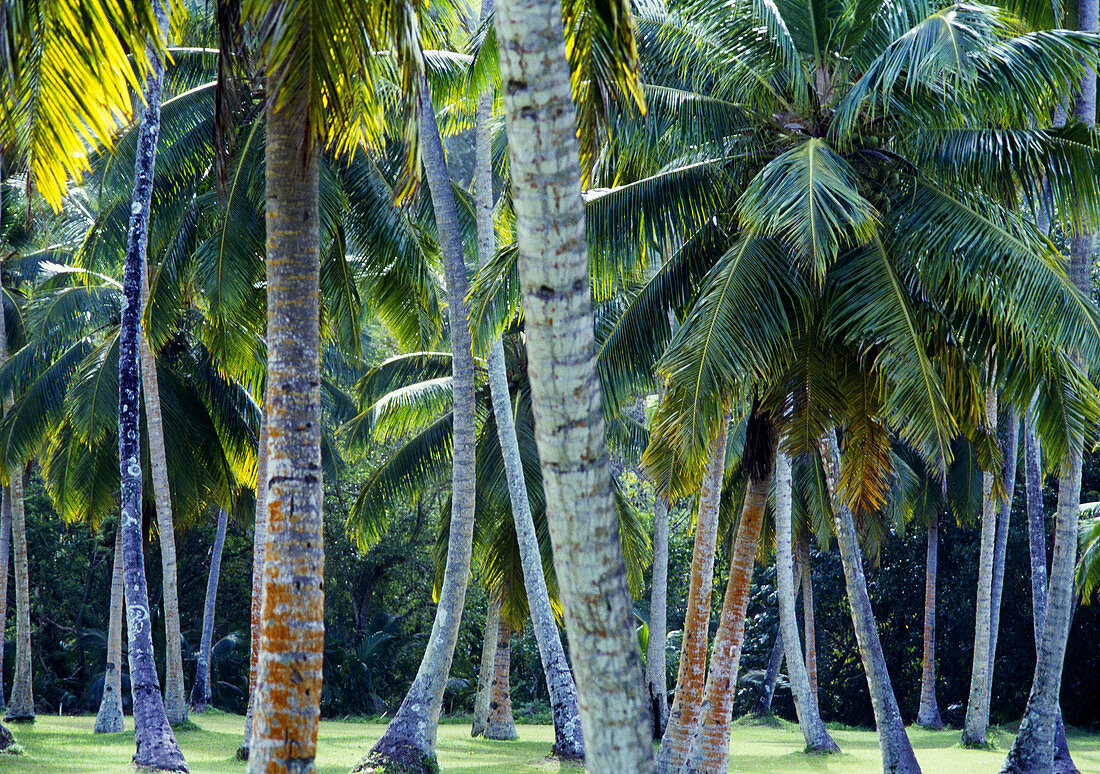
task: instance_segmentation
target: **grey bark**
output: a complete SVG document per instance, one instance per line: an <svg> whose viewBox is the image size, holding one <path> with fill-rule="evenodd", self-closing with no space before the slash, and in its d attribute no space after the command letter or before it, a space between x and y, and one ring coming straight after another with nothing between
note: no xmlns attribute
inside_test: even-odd
<svg viewBox="0 0 1100 774"><path fill-rule="evenodd" d="M219 509L218 521L209 564L200 647L197 659L196 674L190 698L191 709L195 712L200 713L207 710L211 695L211 650L217 592L219 582L221 562L228 519L227 510Z"/></svg>
<svg viewBox="0 0 1100 774"><path fill-rule="evenodd" d="M499 626L501 614L501 598L498 590L492 590L490 594L483 639L483 645L471 732L472 738L484 735L488 723L490 695L496 660L496 649L499 636Z"/></svg>
<svg viewBox="0 0 1100 774"><path fill-rule="evenodd" d="M990 684L989 671L990 666L992 582L997 523L996 501L993 494L993 473L982 472L983 488L979 563L976 596L974 644L970 688L964 727L961 738L964 746L979 747L986 745L986 734L988 725ZM986 424L991 432L996 432L997 412L997 397L994 386L986 388Z"/></svg>
<svg viewBox="0 0 1100 774"><path fill-rule="evenodd" d="M501 615L498 621L497 641L494 657L494 670L490 688L489 715L484 735L486 739L503 740L514 740L518 738L514 721L510 696L510 644L513 632L511 624Z"/></svg>
<svg viewBox="0 0 1100 774"><path fill-rule="evenodd" d="M763 679L759 690L750 710L751 715L760 717L772 714L772 705L780 671L784 660L784 646L781 626L775 636Z"/></svg>
<svg viewBox="0 0 1100 774"><path fill-rule="evenodd" d="M11 530L12 514L10 488L4 485L0 494L0 707L6 706L6 693L3 687L4 647L6 639L6 625L8 605L8 586Z"/></svg>
<svg viewBox="0 0 1100 774"><path fill-rule="evenodd" d="M667 633L667 584L669 537L669 502L659 494L655 497L654 508L653 552L648 643L647 648L646 673L647 694L651 710L654 739L660 739L663 735L668 722L666 643Z"/></svg>
<svg viewBox="0 0 1100 774"><path fill-rule="evenodd" d="M468 582L472 547L475 465L474 367L466 307L467 277L457 213L450 178L428 86L425 80L420 93L420 144L425 173L433 203L441 251L444 258L452 352L453 428L453 455L452 506L447 561L434 624L419 670L400 708L360 767L364 768L378 764L404 765L415 770L434 765L436 733L443 695L459 630Z"/></svg>
<svg viewBox="0 0 1100 774"><path fill-rule="evenodd" d="M803 531L799 541L796 567L801 563L801 574L804 648L807 672L811 696L815 706L819 707L818 692L818 675L816 645L816 631L811 561L809 543L809 534L808 529ZM796 579L798 574L796 569Z"/></svg>
<svg viewBox="0 0 1100 774"><path fill-rule="evenodd" d="M504 0L498 3L495 19L507 126L520 281L523 295L532 401L555 562L576 677L588 772L648 774L652 768L652 732L633 620L633 609L619 535L597 373L578 147L560 5L539 0Z"/></svg>
<svg viewBox="0 0 1100 774"><path fill-rule="evenodd" d="M1003 452L1004 460L1002 475L1007 495L998 512L996 541L995 545L991 586L990 637L988 676L989 686L988 691L992 701L992 688L997 645L998 641L1008 536L1017 474L1017 462L1019 447L1019 431L1020 419L1014 407L1010 407L1007 420L1008 424Z"/></svg>
<svg viewBox="0 0 1100 774"><path fill-rule="evenodd" d="M118 733L124 730L122 695L122 665L121 661L122 649L122 624L124 603L123 554L123 539L121 521L118 533L116 537L112 573L111 593L105 670L103 691L94 727L94 733Z"/></svg>
<svg viewBox="0 0 1100 774"><path fill-rule="evenodd" d="M235 755L238 760L247 761L252 733L255 707L257 667L259 654L260 614L265 550L267 454L268 434L268 411L266 397L261 412L261 422L257 453L257 476L255 494L256 506L253 539L253 556L250 619L250 650L249 695L246 712L244 738Z"/></svg>
<svg viewBox="0 0 1100 774"><path fill-rule="evenodd" d="M931 514L927 529L926 567L925 580L925 601L923 631L922 672L920 700L916 724L932 729L942 729L944 725L938 706L936 695L935 648L938 546L939 525L938 514Z"/></svg>
<svg viewBox="0 0 1100 774"><path fill-rule="evenodd" d="M853 515L844 498L839 487L841 464L835 433L831 431L821 437L819 448L829 491L854 628L873 706L885 774L918 774L920 769L906 732L892 687L869 597Z"/></svg>
<svg viewBox="0 0 1100 774"><path fill-rule="evenodd" d="M23 470L21 465L17 471L12 472L9 483L12 507L12 520L11 525L14 567L16 606L16 648L13 681L5 718L9 722L33 722L35 714L32 690L32 664L29 581L29 567L23 489Z"/></svg>
<svg viewBox="0 0 1100 774"><path fill-rule="evenodd" d="M781 453L777 457L775 478L776 573L780 616L780 634L785 652L792 694L807 750L815 752L839 752L839 748L826 729L821 719L817 700L811 690L808 673L803 658L798 635L791 517L793 489L791 461L787 454ZM809 566L803 565L803 574L809 573ZM806 637L812 636L808 630Z"/></svg>
<svg viewBox="0 0 1100 774"><path fill-rule="evenodd" d="M144 564L142 524L142 477L140 459L139 417L141 409L141 384L139 354L142 274L147 246L153 176L160 125L160 111L164 64L160 56L154 54L151 74L146 86L144 112L139 126L133 191L123 283L123 300L119 339L119 458L121 485L121 529L123 540L124 578L129 640L129 655L136 747L134 762L137 766L170 771L187 771L187 765L168 722L154 659L148 594ZM155 2L161 37L166 37L168 26L167 11L162 2Z"/></svg>

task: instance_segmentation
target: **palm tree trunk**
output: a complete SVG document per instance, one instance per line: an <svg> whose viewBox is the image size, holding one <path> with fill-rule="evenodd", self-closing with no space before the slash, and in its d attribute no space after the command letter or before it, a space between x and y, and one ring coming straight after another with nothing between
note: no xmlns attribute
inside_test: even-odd
<svg viewBox="0 0 1100 774"><path fill-rule="evenodd" d="M156 359L144 334L139 340L139 348L150 467L156 506L156 514L162 565L162 586L166 641L165 680L165 707L170 723L174 725L185 722L187 712L182 659L182 646L178 598L177 565L171 497L168 475ZM144 263L141 274L143 310L149 295L148 263L143 254Z"/></svg>
<svg viewBox="0 0 1100 774"><path fill-rule="evenodd" d="M791 516L793 487L790 458L785 453L778 455L776 465L776 491L775 514L776 536L776 566L781 632L786 653L792 695L808 752L838 752L839 748L826 729L821 719L817 700L811 690L808 672L804 663L798 637L795 581L793 569ZM809 567L803 566L803 573L808 575ZM807 630L806 639L812 634Z"/></svg>
<svg viewBox="0 0 1100 774"><path fill-rule="evenodd" d="M256 506L253 541L253 557L250 620L250 647L249 698L246 711L244 738L236 753L237 760L247 760L252 735L256 692L259 645L261 602L263 583L266 519L266 495L268 431L268 411L265 392L264 404L261 413L261 422L257 453L257 475L255 493Z"/></svg>
<svg viewBox="0 0 1100 774"><path fill-rule="evenodd" d="M121 691L122 622L124 601L123 566L123 535L120 527L116 538L112 574L110 609L104 682L102 696L94 727L94 733L118 733L124 730L123 709Z"/></svg>
<svg viewBox="0 0 1100 774"><path fill-rule="evenodd" d="M489 603L484 631L482 655L471 732L472 737L484 736L488 724L490 696L496 660L496 649L498 641L501 612L501 595L495 590L489 593Z"/></svg>
<svg viewBox="0 0 1100 774"><path fill-rule="evenodd" d="M840 455L834 432L830 431L821 437L819 448L830 496L854 628L873 706L885 774L919 774L920 768L907 735L892 687L869 597L853 515L840 490Z"/></svg>
<svg viewBox="0 0 1100 774"><path fill-rule="evenodd" d="M145 107L138 134L134 183L123 284L124 299L119 337L119 456L121 487L121 530L123 538L124 579L129 639L129 656L136 745L134 762L137 766L170 771L187 771L186 763L168 722L155 664L143 550L142 487L139 427L141 385L139 355L142 274L147 246L153 176L160 125L160 108L164 66L159 56L153 55L153 71L146 86ZM162 37L167 37L168 15L162 2L155 4Z"/></svg>
<svg viewBox="0 0 1100 774"><path fill-rule="evenodd" d="M654 509L653 553L648 645L647 643L646 677L647 693L651 709L654 739L658 740L663 737L668 721L666 646L667 628L667 583L669 540L669 502L659 494L655 498Z"/></svg>
<svg viewBox="0 0 1100 774"><path fill-rule="evenodd" d="M725 774L728 770L730 724L744 634L745 618L755 561L764 514L769 497L774 469L776 442L770 420L755 414L750 418L745 454L749 478L731 555L729 572L719 624L713 643L704 699L704 710L686 771L692 774Z"/></svg>
<svg viewBox="0 0 1100 774"><path fill-rule="evenodd" d="M446 568L432 632L416 676L398 712L360 766L390 765L407 767L411 771L429 771L435 764L435 741L443 694L457 640L469 576L472 546L475 467L474 367L465 299L467 292L466 269L453 190L426 80L422 83L420 99L420 143L425 172L433 203L441 251L444 257L452 352L453 428L453 455L452 506Z"/></svg>
<svg viewBox="0 0 1100 774"><path fill-rule="evenodd" d="M662 774L677 774L685 763L690 752L693 733L699 720L705 687L707 650L719 508L722 490L726 449L726 430L726 425L710 443L707 467L700 488L687 607L683 628L680 659L673 703L667 727L659 748L656 763L656 771Z"/></svg>
<svg viewBox="0 0 1100 774"><path fill-rule="evenodd" d="M916 722L923 727L933 729L942 729L944 725L938 707L936 695L935 648L937 562L938 558L938 514L932 513L927 528L924 623L921 688L919 708Z"/></svg>
<svg viewBox="0 0 1100 774"><path fill-rule="evenodd" d="M784 660L784 644L781 626L775 636L762 683L750 711L753 716L760 717L772 714L772 704L780 670Z"/></svg>
<svg viewBox="0 0 1100 774"><path fill-rule="evenodd" d="M1040 449L1029 410L1025 418L1024 430L1025 436L1025 484L1028 525L1035 647L1037 655L1041 649L1043 624L1045 620L1047 588L1046 543L1042 496L1042 475L1040 461ZM1053 773L1058 774L1080 774L1073 761L1066 739L1059 706L1056 711Z"/></svg>
<svg viewBox="0 0 1100 774"><path fill-rule="evenodd" d="M8 583L12 516L10 487L4 486L0 492L0 707L6 707L6 696L3 686L4 646L6 638L3 631L6 627L8 604Z"/></svg>
<svg viewBox="0 0 1100 774"><path fill-rule="evenodd" d="M798 546L798 556L801 567L803 618L803 630L806 667L811 695L815 706L819 706L818 699L818 672L816 648L816 631L811 561L808 529L802 533Z"/></svg>
<svg viewBox="0 0 1100 774"><path fill-rule="evenodd" d="M588 772L649 774L652 767L652 736L633 619L633 609L618 530L597 373L578 147L560 5L539 0L508 0L498 4L495 20L508 135L520 282L523 294L531 393L555 563L576 676Z"/></svg>
<svg viewBox="0 0 1100 774"><path fill-rule="evenodd" d="M518 739L514 721L510 696L510 643L513 632L511 624L501 615L498 620L497 641L494 657L494 672L490 688L489 714L484 738L496 740L513 740Z"/></svg>
<svg viewBox="0 0 1100 774"><path fill-rule="evenodd" d="M562 758L579 759L584 757L584 745L575 685L553 614L544 575L541 553L529 500L512 409L502 341L492 343L487 362L491 397L506 475L529 608L549 693L556 737L554 752ZM496 251L493 215L490 120L492 112L492 94L484 94L478 106L476 147L477 221L479 248L479 263L484 265ZM491 9L491 2L483 2L482 17Z"/></svg>
<svg viewBox="0 0 1100 774"><path fill-rule="evenodd" d="M221 562L228 519L228 512L220 508L214 542L212 547L205 600L202 631L196 669L196 675L190 700L192 710L197 713L206 712L211 694L211 651L215 609Z"/></svg>
<svg viewBox="0 0 1100 774"><path fill-rule="evenodd" d="M32 659L30 613L29 568L23 488L23 472L21 467L11 475L9 484L12 506L12 542L13 546L16 606L16 641L15 664L11 693L5 717L6 722L33 722L35 717L32 689Z"/></svg>
<svg viewBox="0 0 1100 774"><path fill-rule="evenodd" d="M996 651L998 641L1008 536L1016 480L1019 439L1019 418L1014 407L1010 407L1008 414L1008 426L1004 451L1003 479L1007 492L1007 497L1000 507L997 520L997 532L994 555L991 587L990 634L989 665L988 669L989 693L991 698Z"/></svg>
<svg viewBox="0 0 1100 774"><path fill-rule="evenodd" d="M991 594L997 523L996 502L993 495L993 473L983 472L983 497L978 578L977 582L974 643L970 690L962 739L963 745L967 747L983 747L987 744L986 735L988 725L990 684L989 676L991 635ZM991 432L996 432L997 408L997 397L993 386L986 390L987 412L987 426Z"/></svg>
<svg viewBox="0 0 1100 774"><path fill-rule="evenodd" d="M254 774L313 770L320 710L324 637L324 604L323 485L320 448L321 438L319 338L319 153L309 109L308 89L289 89L276 100L270 93L267 101L266 198L267 333L268 359L266 402L268 437L264 482L264 558L259 618L259 647L248 771Z"/></svg>

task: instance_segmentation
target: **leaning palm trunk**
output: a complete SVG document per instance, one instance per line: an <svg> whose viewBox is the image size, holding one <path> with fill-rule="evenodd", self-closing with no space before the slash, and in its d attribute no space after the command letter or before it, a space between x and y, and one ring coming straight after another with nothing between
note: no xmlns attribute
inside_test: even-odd
<svg viewBox="0 0 1100 774"><path fill-rule="evenodd" d="M494 672L490 688L489 715L484 735L486 739L503 740L513 740L518 739L514 721L510 696L510 644L513 632L511 623L507 621L505 616L500 616L498 621L497 640L494 657Z"/></svg>
<svg viewBox="0 0 1100 774"><path fill-rule="evenodd" d="M123 566L123 538L121 524L116 539L113 564L105 672L102 696L94 727L94 733L117 733L124 730L123 709L121 693L121 665L122 621L124 601Z"/></svg>
<svg viewBox="0 0 1100 774"><path fill-rule="evenodd" d="M687 607L683 628L680 659L673 703L667 727L658 751L656 770L662 774L676 774L685 763L691 748L692 735L700 717L705 686L707 648L719 508L723 481L726 446L726 429L724 424L717 437L712 440L709 448L707 468L700 488Z"/></svg>
<svg viewBox="0 0 1100 774"><path fill-rule="evenodd" d="M488 725L490 696L496 661L496 649L499 637L499 629L501 613L501 597L498 591L490 591L489 603L484 630L482 655L471 731L471 737L483 736Z"/></svg>
<svg viewBox="0 0 1100 774"><path fill-rule="evenodd" d="M652 767L652 735L633 621L633 609L618 529L597 372L578 146L560 4L537 0L503 0L497 5L496 27L508 138L519 274L523 296L531 393L550 533L575 672L588 772L648 774Z"/></svg>
<svg viewBox="0 0 1100 774"><path fill-rule="evenodd" d="M646 668L646 685L652 717L654 739L662 738L668 721L669 711L667 696L666 640L667 632L667 583L669 540L669 503L664 497L656 495L654 507L653 556Z"/></svg>
<svg viewBox="0 0 1100 774"><path fill-rule="evenodd" d="M259 648L248 771L257 774L312 770L315 759L321 695L324 636L324 568L319 345L319 148L313 136L316 127L310 119L308 89L289 89L277 99L270 93L267 100L266 193L267 340L268 352L266 395L268 438L264 480L257 485L264 488L263 585L260 596Z"/></svg>
<svg viewBox="0 0 1100 774"><path fill-rule="evenodd" d="M919 707L916 721L918 725L931 729L942 729L944 725L938 707L936 695L935 647L937 566L938 560L938 514L933 513L929 520L927 531L924 616L921 690Z"/></svg>
<svg viewBox="0 0 1100 774"><path fill-rule="evenodd" d="M991 585L990 632L989 662L987 678L989 682L988 692L991 696L998 639L1008 537L1015 485L1019 439L1019 418L1014 407L1010 408L1008 414L1008 423L1006 443L1004 450L1003 480L1007 495L998 512L996 538Z"/></svg>
<svg viewBox="0 0 1100 774"><path fill-rule="evenodd" d="M818 445L829 492L855 633L865 671L874 712L885 774L919 774L920 768L907 735L893 690L874 618L866 583L853 514L840 489L841 461L834 431L823 434Z"/></svg>
<svg viewBox="0 0 1100 774"><path fill-rule="evenodd" d="M420 136L422 157L435 215L441 252L444 257L452 353L453 429L453 473L451 495L452 508L446 566L434 624L418 672L395 717L359 767L403 766L412 771L430 771L435 764L435 742L444 691L459 631L470 568L473 529L475 462L474 366L465 299L467 292L467 278L458 219L451 182L426 80L420 87Z"/></svg>
<svg viewBox="0 0 1100 774"><path fill-rule="evenodd" d="M793 487L790 458L784 453L777 456L775 479L776 568L780 618L780 633L786 652L791 691L808 752L838 752L839 748L826 729L820 716L818 703L811 689L807 668L803 661L798 639L795 580L793 569L791 516ZM801 571L808 575L809 567L804 564ZM812 636L812 631L806 631L806 639Z"/></svg>
<svg viewBox="0 0 1100 774"><path fill-rule="evenodd" d="M985 745L989 713L990 681L989 677L991 634L991 594L997 523L996 503L993 493L993 472L982 472L983 486L980 551L976 598L975 628L970 690L962 739L963 746L980 747ZM989 387L986 394L987 408L987 425L991 431L996 431L997 405L996 394L993 387Z"/></svg>
<svg viewBox="0 0 1100 774"><path fill-rule="evenodd" d="M246 711L244 738L236 753L237 760L247 760L252 733L255 704L257 669L259 654L259 644L261 601L263 582L266 512L265 505L267 466L268 424L268 411L265 397L261 413L261 422L257 453L257 476L255 494L256 507L253 540L253 557L250 617L250 647L249 698Z"/></svg>
<svg viewBox="0 0 1100 774"><path fill-rule="evenodd" d="M772 714L772 706L775 690L777 686L779 673L784 661L784 647L782 629L781 627L774 639L762 682L756 697L750 709L750 715L762 717Z"/></svg>
<svg viewBox="0 0 1100 774"><path fill-rule="evenodd" d="M31 635L30 630L29 565L27 551L25 516L23 496L23 472L21 468L11 476L9 485L4 488L0 528L3 532L3 601L1 623L6 620L7 604L7 580L8 538L14 546L14 568L16 592L16 661L10 702L7 707L6 720L16 722L34 721L34 711L32 688ZM6 321L0 308L0 364L8 361L8 347ZM5 396L4 403L5 414L10 409L11 401ZM0 677L0 694L2 694L2 677Z"/></svg>
<svg viewBox="0 0 1100 774"><path fill-rule="evenodd" d="M730 722L744 636L745 617L760 534L773 476L776 445L773 428L769 419L754 414L750 419L746 443L745 462L749 478L731 555L729 572L719 624L713 643L704 699L704 709L686 771L692 774L724 774L728 769Z"/></svg>
<svg viewBox="0 0 1100 774"><path fill-rule="evenodd" d="M803 634L805 641L805 654L806 668L811 695L815 707L819 706L818 697L818 672L816 648L816 630L811 562L808 531L803 531L798 544L798 556L801 567L801 576L803 615Z"/></svg>
<svg viewBox="0 0 1100 774"><path fill-rule="evenodd" d="M212 548L208 574L200 647L196 667L196 675L190 698L191 709L197 713L205 712L209 704L211 693L211 649L216 600L224 542L228 519L228 512L220 508L214 542Z"/></svg>
<svg viewBox="0 0 1100 774"><path fill-rule="evenodd" d="M554 752L562 758L584 758L584 745L575 685L552 611L541 559L541 553L528 495L510 398L502 341L493 342L487 361L491 397L505 470L531 619L547 684L556 736ZM478 106L477 135L477 222L479 246L479 261L483 266L496 251L493 216L490 119L492 110L491 95L485 94ZM481 10L484 17L490 4L486 2Z"/></svg>
<svg viewBox="0 0 1100 774"><path fill-rule="evenodd" d="M142 275L147 247L153 176L160 125L160 107L164 68L163 59L153 54L153 70L146 87L144 112L138 133L135 172L123 283L123 300L119 339L119 417L118 430L121 489L121 528L123 543L124 578L129 640L129 657L136 744L134 762L137 766L170 771L187 771L187 765L168 722L155 664L143 549L142 488L139 427L141 388L139 353ZM167 10L160 1L155 4L162 38L168 34Z"/></svg>
<svg viewBox="0 0 1100 774"><path fill-rule="evenodd" d="M143 399L145 408L148 449L162 564L162 586L166 641L165 678L165 707L170 723L174 725L185 722L187 712L182 659L182 647L178 599L177 566L172 509L156 360L147 340L143 335L139 342ZM149 295L148 261L141 271L143 309Z"/></svg>

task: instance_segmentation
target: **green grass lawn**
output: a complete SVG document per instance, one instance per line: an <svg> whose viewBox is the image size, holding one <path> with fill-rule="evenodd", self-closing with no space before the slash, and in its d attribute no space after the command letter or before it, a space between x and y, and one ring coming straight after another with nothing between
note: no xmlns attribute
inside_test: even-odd
<svg viewBox="0 0 1100 774"><path fill-rule="evenodd" d="M134 771L129 763L133 750L132 733L96 737L90 732L95 718L89 717L40 717L33 726L14 726L14 733L25 751L24 755L0 758L0 771L4 774L113 774ZM730 771L757 774L776 772L795 774L875 774L882 769L874 733L866 731L835 730L833 736L844 751L840 756L812 757L801 754L802 738L797 727L787 724L771 727L735 724L732 734ZM550 726L521 726L519 742L496 742L470 739L467 725L442 725L439 732L439 754L443 774L553 774L557 772L581 773L579 767L545 759L554 735ZM179 737L193 774L242 773L244 767L233 758L243 730L243 718L217 713L193 718L198 728L180 732ZM997 736L998 751L970 751L958 747L958 731L929 732L914 728L909 731L925 774L995 774L1012 739L1007 731ZM318 768L321 774L344 774L355 764L382 732L382 724L327 721L322 722ZM1100 734L1073 733L1069 739L1078 767L1086 774L1100 774Z"/></svg>

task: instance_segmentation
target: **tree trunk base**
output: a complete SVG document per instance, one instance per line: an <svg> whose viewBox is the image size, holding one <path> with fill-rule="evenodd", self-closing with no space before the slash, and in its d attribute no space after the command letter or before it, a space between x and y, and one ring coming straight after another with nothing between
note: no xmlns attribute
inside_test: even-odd
<svg viewBox="0 0 1100 774"><path fill-rule="evenodd" d="M2 725L0 725L0 752L9 750L15 743L14 737L9 729Z"/></svg>
<svg viewBox="0 0 1100 774"><path fill-rule="evenodd" d="M249 756L249 744L243 744L238 747L235 755L236 759L243 762L248 760Z"/></svg>
<svg viewBox="0 0 1100 774"><path fill-rule="evenodd" d="M35 716L33 713L29 714L19 714L17 715L8 713L4 718L4 723L15 724L31 724L35 722Z"/></svg>
<svg viewBox="0 0 1100 774"><path fill-rule="evenodd" d="M583 763L585 757L583 752L577 752L575 747L563 752L556 743L551 749L551 752L548 758L564 761L578 762Z"/></svg>
<svg viewBox="0 0 1100 774"><path fill-rule="evenodd" d="M119 733L125 730L124 726L123 709L120 701L115 700L102 703L96 718L94 729L94 734Z"/></svg>
<svg viewBox="0 0 1100 774"><path fill-rule="evenodd" d="M439 774L439 767L434 755L427 755L413 745L405 744L391 745L387 752L373 750L358 764L352 769L351 774Z"/></svg>

